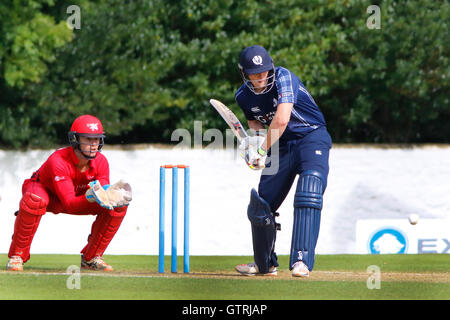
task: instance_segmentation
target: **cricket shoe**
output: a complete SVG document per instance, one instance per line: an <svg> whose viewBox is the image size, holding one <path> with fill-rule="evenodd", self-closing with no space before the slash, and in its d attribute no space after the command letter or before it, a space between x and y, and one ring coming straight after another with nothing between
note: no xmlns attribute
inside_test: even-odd
<svg viewBox="0 0 450 320"><path fill-rule="evenodd" d="M8 261L6 267L7 270L10 271L23 271L23 261L21 257L19 256L12 256Z"/></svg>
<svg viewBox="0 0 450 320"><path fill-rule="evenodd" d="M298 261L294 263L292 267L292 276L297 277L309 277L309 270L307 266L302 262L304 261Z"/></svg>
<svg viewBox="0 0 450 320"><path fill-rule="evenodd" d="M98 256L94 257L94 258L88 261L84 259L84 255L81 258L81 269L87 270L102 271L113 271L113 267L105 262L103 261L102 257Z"/></svg>
<svg viewBox="0 0 450 320"><path fill-rule="evenodd" d="M268 276L276 276L277 274L277 270L275 266L270 267L268 273L260 273L259 270L258 266L253 262L254 263L236 265L235 269L236 271L244 275L251 276L257 275Z"/></svg>

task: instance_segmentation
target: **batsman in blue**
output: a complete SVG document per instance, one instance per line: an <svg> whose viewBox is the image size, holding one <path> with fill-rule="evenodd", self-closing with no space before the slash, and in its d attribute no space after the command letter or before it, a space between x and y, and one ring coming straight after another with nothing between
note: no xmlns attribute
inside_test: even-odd
<svg viewBox="0 0 450 320"><path fill-rule="evenodd" d="M254 262L239 265L234 268L243 275L264 275L273 276L277 275L278 260L275 250L276 234L281 227L274 219L278 215L277 211L285 199L298 176L294 199L292 238L289 263L289 269L294 277L308 277L314 266L316 245L319 234L323 197L327 184L329 169L329 155L332 143L323 114L299 77L284 67L275 66L271 57L266 49L256 44L245 49L240 53L238 66L244 83L236 92L235 99L242 110L254 135L250 135L239 144L241 154L250 168L262 171L257 191L252 188L247 213L251 226L254 257Z"/></svg>

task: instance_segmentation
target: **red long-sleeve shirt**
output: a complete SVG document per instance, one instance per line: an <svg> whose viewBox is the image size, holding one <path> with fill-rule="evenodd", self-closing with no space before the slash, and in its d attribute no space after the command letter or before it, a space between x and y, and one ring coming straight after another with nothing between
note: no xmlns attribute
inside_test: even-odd
<svg viewBox="0 0 450 320"><path fill-rule="evenodd" d="M99 180L102 186L110 183L109 176L109 164L105 156L99 152L95 159L89 160L89 169L82 173L76 166L79 161L72 147L67 147L54 151L38 170L34 172L31 178L24 181L35 181L44 186L48 193L51 201L60 203L49 203L49 211L56 213L62 212L69 213L77 213L91 211L96 208L101 209L98 205L87 201L85 194L88 188L88 183L95 180Z"/></svg>

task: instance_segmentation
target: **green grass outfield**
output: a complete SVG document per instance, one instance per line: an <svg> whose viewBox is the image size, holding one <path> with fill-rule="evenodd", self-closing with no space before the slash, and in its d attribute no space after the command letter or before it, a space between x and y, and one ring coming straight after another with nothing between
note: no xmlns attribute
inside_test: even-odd
<svg viewBox="0 0 450 320"><path fill-rule="evenodd" d="M170 257L166 257L166 274L157 273L157 256L145 256L105 255L104 260L114 266L115 271L111 273L87 272L82 270L80 278L80 289L68 289L67 282L72 279L66 271L70 265L79 266L80 255L45 255L33 254L26 264L23 272L7 272L4 268L8 259L6 254L0 254L0 262L3 269L0 273L0 300L112 300L116 299L125 300L300 300L304 299L325 300L413 300L417 299L446 300L450 299L450 255L445 254L411 255L317 255L314 271L309 278L292 278L287 268L288 256L279 256L279 275L275 277L250 277L242 276L233 271L236 264L252 262L252 257L234 256L191 256L190 275L182 274L182 257L178 258L178 274L171 274L170 269ZM380 288L368 289L367 283L376 283L370 280L373 275L367 272L367 268L374 265L380 268Z"/></svg>

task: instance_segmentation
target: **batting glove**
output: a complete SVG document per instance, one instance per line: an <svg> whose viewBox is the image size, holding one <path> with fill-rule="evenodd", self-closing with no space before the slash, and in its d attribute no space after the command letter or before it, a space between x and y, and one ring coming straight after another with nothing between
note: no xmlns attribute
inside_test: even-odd
<svg viewBox="0 0 450 320"><path fill-rule="evenodd" d="M249 167L254 170L259 170L265 168L265 163L267 152L261 148L262 144L264 143L265 137L261 135L254 136L249 136L242 140L241 144L238 146L241 151L241 156L246 162Z"/></svg>
<svg viewBox="0 0 450 320"><path fill-rule="evenodd" d="M249 167L254 170L260 170L265 168L265 163L267 155L266 151L260 147L256 150L256 153L253 149L252 151L253 148L249 148L247 152L246 158L246 162Z"/></svg>

